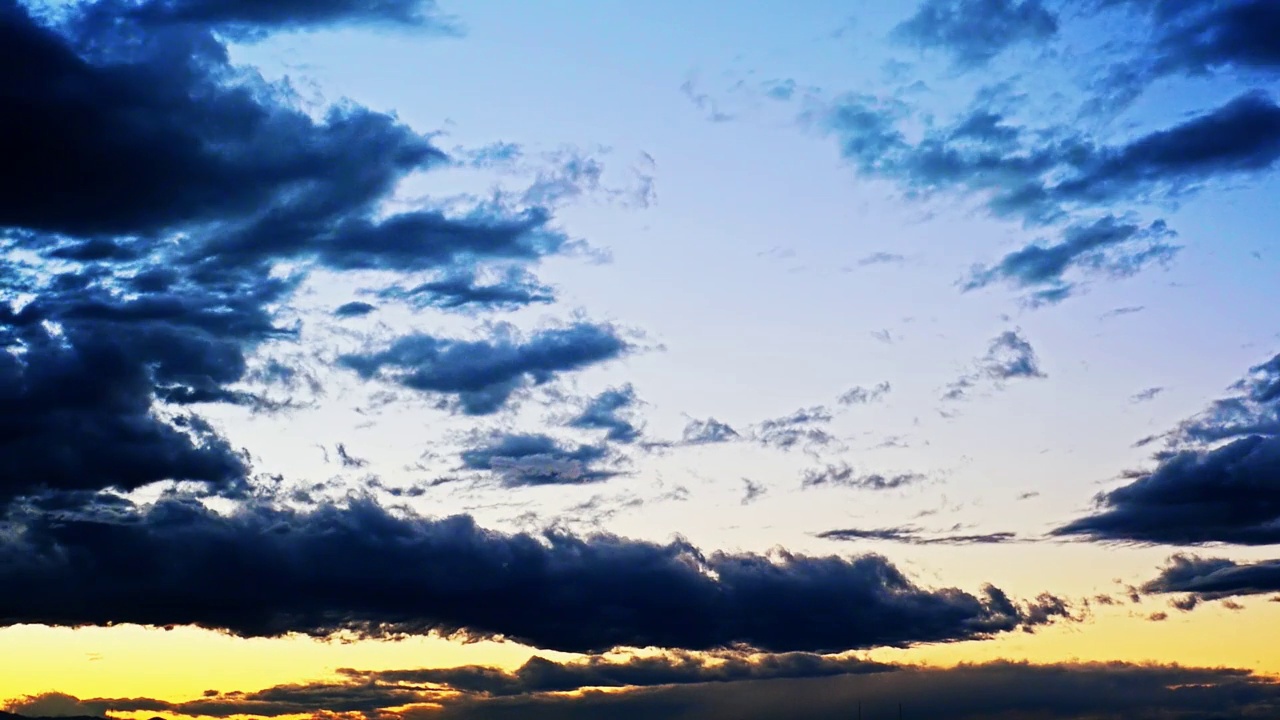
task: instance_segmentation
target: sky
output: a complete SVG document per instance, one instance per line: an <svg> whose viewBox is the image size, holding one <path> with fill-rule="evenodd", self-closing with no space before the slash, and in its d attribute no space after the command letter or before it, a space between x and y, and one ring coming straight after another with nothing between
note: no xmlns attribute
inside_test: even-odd
<svg viewBox="0 0 1280 720"><path fill-rule="evenodd" d="M925 0L905 3L330 0L0 0L0 515L0 707L25 717L425 719L502 718L771 718L904 717L1194 720L1280 716L1280 331L1273 319L1280 273L1280 5L1270 0Z"/></svg>

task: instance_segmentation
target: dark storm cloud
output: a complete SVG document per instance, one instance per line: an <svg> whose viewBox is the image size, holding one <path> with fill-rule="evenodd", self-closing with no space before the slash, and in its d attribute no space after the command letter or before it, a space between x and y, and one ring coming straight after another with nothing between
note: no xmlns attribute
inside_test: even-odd
<svg viewBox="0 0 1280 720"><path fill-rule="evenodd" d="M263 306L287 290L289 283L264 281L256 286L205 283L175 277L166 288L129 296L109 278L87 272L68 272L41 283L10 264L6 277L37 296L19 309L5 302L0 309L0 438L0 463L7 469L0 481L0 503L19 495L46 490L132 489L161 480L196 480L227 488L245 478L246 464L206 421L182 411L181 406L204 402L257 403L253 395L227 387L245 379L248 367L245 355L250 347L290 333L273 325ZM171 406L163 413L153 406L157 399Z"/></svg>
<svg viewBox="0 0 1280 720"><path fill-rule="evenodd" d="M785 450L789 450L797 446L827 445L835 441L835 437L820 426L828 424L833 418L829 410L821 405L808 408L802 408L786 416L762 421L752 430L752 439L762 445Z"/></svg>
<svg viewBox="0 0 1280 720"><path fill-rule="evenodd" d="M293 104L289 91L229 62L227 50L210 28L280 29L430 13L430 3L385 2L257 3L204 0L78 4L38 20L13 0L0 0L0 193L0 249L4 250L0 305L0 460L7 468L0 486L0 503L21 495L61 490L131 489L161 480L197 480L228 491L240 484L248 468L211 426L182 407L218 401L267 410L283 406L245 388L245 384L297 382L284 374L255 371L249 357L269 342L295 339L299 323L278 320L305 275L305 267L284 278L274 271L280 260L312 262L335 268L433 269L462 267L486 258L525 263L564 248L564 237L548 229L549 213L537 208L517 210L484 204L455 217L428 208L380 218L379 209L406 174L445 163L446 157L423 136L389 116L347 103L314 119ZM22 264L33 252L58 263ZM363 309L348 305L339 316Z"/></svg>
<svg viewBox="0 0 1280 720"><path fill-rule="evenodd" d="M1042 379L1048 376L1040 369L1038 358L1031 344L1016 329L1004 332L992 339L985 355L976 362L974 370L962 376L948 386L941 397L945 400L959 400L967 397L969 392L981 381L989 381L999 386L1012 379Z"/></svg>
<svg viewBox="0 0 1280 720"><path fill-rule="evenodd" d="M530 273L520 268L510 268L491 282L482 281L474 270L469 269L447 274L438 279L407 288L398 285L383 289L378 293L381 298L403 300L418 308L430 307L445 310L511 310L529 305L550 303L555 300L553 289L541 283Z"/></svg>
<svg viewBox="0 0 1280 720"><path fill-rule="evenodd" d="M839 396L838 402L843 405L868 404L878 401L888 394L891 389L890 383L886 381L869 388L860 386L852 388Z"/></svg>
<svg viewBox="0 0 1280 720"><path fill-rule="evenodd" d="M192 24L215 27L239 39L254 38L270 30L300 30L347 24L399 25L454 34L460 31L452 20L440 14L433 0L278 0L266 3L249 0L149 0L144 2L120 3L121 13L152 25L179 24Z"/></svg>
<svg viewBox="0 0 1280 720"><path fill-rule="evenodd" d="M59 29L64 35L36 24L13 1L0 4L0 78L8 97L2 145L7 162L0 202L0 224L69 235L146 234L236 220L249 221L264 211L290 209L291 201L337 217L370 209L404 173L445 158L427 140L389 117L356 107L333 111L319 123L286 104L278 89L231 67L224 47L199 27L148 31L110 15L123 7L118 3L89 5L80 21Z"/></svg>
<svg viewBox="0 0 1280 720"><path fill-rule="evenodd" d="M1039 295L1044 302L1065 299L1074 289L1074 284L1063 278L1072 269L1082 269L1115 277L1123 277L1137 273L1149 264L1168 261L1176 254L1179 248L1166 242L1173 234L1161 219L1145 227L1122 221L1109 215L1090 224L1069 226L1063 232L1061 241L1051 245L1029 245L1008 254L993 266L977 266L962 287L967 291L985 287L1000 280L1020 288L1044 288L1039 292L1059 290L1052 295Z"/></svg>
<svg viewBox="0 0 1280 720"><path fill-rule="evenodd" d="M1156 453L1156 467L1148 472L1132 473L1130 483L1096 497L1098 511L1054 531L1062 535L1081 535L1096 539L1191 545L1219 542L1246 545L1280 544L1280 355L1250 369L1249 375L1233 386L1237 394L1213 402L1205 412L1182 423L1167 437L1169 447Z"/></svg>
<svg viewBox="0 0 1280 720"><path fill-rule="evenodd" d="M490 471L507 487L586 484L606 480L617 475L617 471L598 467L611 457L608 448L602 445L587 445L567 446L546 435L536 434L499 434L485 437L482 442L462 452L460 456L464 469Z"/></svg>
<svg viewBox="0 0 1280 720"><path fill-rule="evenodd" d="M1010 532L999 532L980 534L932 534L926 533L915 527L895 527L874 529L842 529L830 530L818 533L817 537L825 539L847 541L872 540L902 543L916 545L959 545L1004 544L1018 541L1017 534Z"/></svg>
<svg viewBox="0 0 1280 720"><path fill-rule="evenodd" d="M1198 602L1224 599L1230 597L1266 594L1280 591L1280 560L1267 560L1249 563L1238 563L1224 558L1205 558L1193 555L1179 554L1172 556L1156 578L1140 587L1143 593L1154 594L1185 593L1186 597L1179 603L1180 609L1191 610Z"/></svg>
<svg viewBox="0 0 1280 720"><path fill-rule="evenodd" d="M466 515L432 521L400 510L394 514L367 499L354 498L344 505L319 504L306 512L252 502L220 515L194 501L173 497L144 508L103 511L92 506L58 513L15 512L0 535L0 583L19 591L0 594L0 619L5 624L98 625L126 623L202 626L245 636L276 636L291 632L322 636L344 631L362 636L438 633L473 638L501 636L533 646L575 652L602 651L621 646L703 650L742 645L770 652L836 652L861 648L982 638L1047 622L1043 600L1019 604L989 585L976 595L956 589L928 589L917 585L881 556L838 557L791 554L706 553L680 540L663 545L604 535L577 536L556 530L533 535L483 531Z"/></svg>
<svg viewBox="0 0 1280 720"><path fill-rule="evenodd" d="M641 433L633 418L628 417L640 401L632 385L628 383L622 386L608 389L590 399L583 410L569 421L568 426L576 428L606 430L606 440L622 443L631 443L639 439Z"/></svg>
<svg viewBox="0 0 1280 720"><path fill-rule="evenodd" d="M508 326L499 326L490 339L476 340L448 339L419 334L399 338L383 349L345 355L338 361L368 380L384 374L394 382L409 388L454 397L461 412L471 415L492 414L502 409L516 392L524 387L550 382L561 374L620 357L631 347L613 326L579 322L569 326L540 330L525 338Z"/></svg>
<svg viewBox="0 0 1280 720"><path fill-rule="evenodd" d="M835 465L828 465L824 468L816 470L806 470L803 475L802 484L803 488L824 487L841 487L868 490L891 490L921 483L927 478L919 473L905 473L888 476L876 473L860 474L852 467L846 463Z"/></svg>
<svg viewBox="0 0 1280 720"><path fill-rule="evenodd" d="M1058 30L1058 17L1039 0L924 0L914 15L897 26L892 33L896 39L924 48L936 48L947 52L956 65L963 68L974 68L984 65L1005 50L1020 43L1044 42L1055 36Z"/></svg>
<svg viewBox="0 0 1280 720"><path fill-rule="evenodd" d="M719 421L713 417L705 420L691 419L683 430L681 443L689 445L716 444L740 439L740 434L727 424Z"/></svg>

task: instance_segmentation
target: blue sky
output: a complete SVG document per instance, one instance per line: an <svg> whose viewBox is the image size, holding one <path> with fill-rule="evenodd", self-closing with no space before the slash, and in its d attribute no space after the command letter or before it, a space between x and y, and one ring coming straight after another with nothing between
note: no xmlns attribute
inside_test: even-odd
<svg viewBox="0 0 1280 720"><path fill-rule="evenodd" d="M2 100L15 116L4 178L0 398L23 423L0 423L0 556L32 600L0 605L7 633L101 625L177 626L284 643L348 632L361 647L380 647L389 631L436 644L451 633L491 641L472 663L505 667L540 652L572 666L627 652L659 653L702 680L706 661L744 662L743 688L786 666L789 679L879 673L847 659L928 666L984 661L972 682L1005 683L1003 661L1172 661L1280 674L1280 658L1254 641L1190 651L1207 634L1253 638L1277 617L1280 468L1280 334L1275 324L1280 124L1276 9L1267 2L930 0L920 3L357 2L283 3L268 10L232 0L117 0L73 4L0 1ZM27 715L51 708L205 716L304 715L338 706L236 704L251 687L216 684L220 708L188 705L173 677L136 702L71 675L1 689ZM508 706L454 678L464 702L395 694L350 711L468 717ZM320 642L301 653L332 676L287 682L409 682L350 670ZM512 695L565 718L597 706L563 706L527 686ZM87 629L58 641L78 657L110 639ZM592 686L631 686L640 709L659 682L628 675ZM521 608L518 575L548 607L541 616ZM728 714L717 695L696 696L681 706ZM108 588L101 603L70 599L82 584ZM828 631L797 619L830 602ZM221 593L240 582L260 588L256 601ZM452 569L399 576L395 558L409 566ZM247 645L218 649L228 668ZM458 601L482 586L499 599ZM238 569L223 556L260 558Z"/></svg>

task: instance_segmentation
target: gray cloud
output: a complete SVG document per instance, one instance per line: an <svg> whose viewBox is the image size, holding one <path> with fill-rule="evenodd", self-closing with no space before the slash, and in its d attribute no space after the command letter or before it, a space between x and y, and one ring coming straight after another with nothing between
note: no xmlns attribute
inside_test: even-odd
<svg viewBox="0 0 1280 720"><path fill-rule="evenodd" d="M958 400L966 398L971 390L981 381L988 381L1000 386L1009 380L1022 379L1042 379L1048 376L1040 369L1039 360L1034 349L1017 329L1004 332L992 339L985 355L976 362L973 370L963 375L946 387L942 396L943 400Z"/></svg>
<svg viewBox="0 0 1280 720"><path fill-rule="evenodd" d="M827 487L840 487L867 490L891 490L921 483L927 479L919 473L905 473L888 476L876 473L860 474L851 466L846 463L835 465L828 465L821 469L804 471L802 482L802 488Z"/></svg>
<svg viewBox="0 0 1280 720"><path fill-rule="evenodd" d="M1016 44L1043 42L1055 36L1058 30L1058 17L1039 0L924 0L914 15L897 26L892 33L896 39L924 48L936 48L947 52L955 65L964 68L974 68L985 65L1002 52Z"/></svg>
<svg viewBox="0 0 1280 720"><path fill-rule="evenodd" d="M847 541L872 540L894 542L915 545L965 545L1002 544L1020 541L1018 536L1011 532L999 532L979 534L934 534L926 533L915 527L893 527L873 529L837 529L820 532L816 536L825 539Z"/></svg>

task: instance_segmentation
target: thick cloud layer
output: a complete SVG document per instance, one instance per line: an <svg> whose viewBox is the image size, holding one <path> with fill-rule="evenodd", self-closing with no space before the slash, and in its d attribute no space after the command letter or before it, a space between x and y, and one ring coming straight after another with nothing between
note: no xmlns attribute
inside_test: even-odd
<svg viewBox="0 0 1280 720"><path fill-rule="evenodd" d="M1251 369L1249 375L1234 386L1238 394L1213 402L1205 412L1184 422L1169 435L1170 447L1157 454L1155 469L1137 474L1130 483L1097 496L1098 512L1065 525L1054 532L1064 535L1082 535L1102 540L1120 540L1187 545L1221 542L1248 545L1280 544L1280 355Z"/></svg>
<svg viewBox="0 0 1280 720"><path fill-rule="evenodd" d="M956 589L929 590L915 584L881 556L816 557L780 552L776 555L705 553L681 540L663 545L603 535L580 537L559 532L507 535L481 529L466 515L439 520L394 515L369 500L353 500L348 506L320 505L306 512L246 503L227 516L216 514L193 501L170 498L144 508L88 506L56 513L21 512L0 533L0 583L20 591L0 594L0 622L81 625L124 623L203 626L246 636L274 636L292 632L321 636L344 631L366 636L435 632L476 637L502 636L538 647L587 653L623 646L713 649L741 644L765 650L826 652L878 646L974 639L1041 624L1066 613L1055 597L1017 604L993 586L976 595Z"/></svg>
<svg viewBox="0 0 1280 720"><path fill-rule="evenodd" d="M855 716L860 708L864 717L896 717L900 703L905 717L943 717L961 720L1091 720L1120 717L1142 720L1269 718L1280 710L1280 684L1242 670L1114 663L1035 665L1002 662L945 669L900 668L892 672L865 672L856 662L810 656L777 656L760 660L746 673L741 662L730 660L720 674L697 661L678 658L609 663L558 664L537 658L513 674L488 667L369 672L344 671L350 681L279 686L256 692L229 693L178 703L141 698L58 699L57 706L226 717L237 713L273 717L287 714L360 713L369 718L384 717L383 709L411 706L395 714L409 719L543 718L647 720L656 717L709 720L822 720ZM629 691L555 694L535 691L593 677L610 680L625 674L639 686ZM491 689L457 696L433 688L454 684ZM722 682L714 675L741 676L738 681ZM643 686L663 676L668 680L650 688ZM773 672L807 667L811 672ZM702 672L708 681L693 680Z"/></svg>
<svg viewBox="0 0 1280 720"><path fill-rule="evenodd" d="M618 664L615 670L655 679L671 667L670 680L651 688L622 692L556 696L522 689L555 684L558 678L593 672L589 664L561 665L536 658L515 674L489 668L390 671L378 673L348 671L351 681L280 686L249 693L230 693L179 703L140 698L101 698L81 701L69 696L31 698L31 708L51 707L190 714L217 717L244 714L269 717L291 714L353 712L377 718L385 708L419 704L404 717L487 718L584 718L607 717L747 718L751 720L842 717L861 706L866 714L894 715L900 702L908 716L933 717L1079 720L1113 716L1117 711L1132 719L1267 717L1280 704L1280 689L1271 681L1239 670L1110 664L1037 666L1005 663L930 670L906 668L885 675L836 658L777 656L765 659L737 682L692 681L698 661L659 659ZM448 680L488 687L522 690L511 695L475 693L455 697L418 685ZM730 659L721 675L734 676L743 665ZM776 667L790 669L808 666L815 672L770 673ZM443 711L421 704L440 703Z"/></svg>

